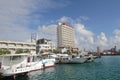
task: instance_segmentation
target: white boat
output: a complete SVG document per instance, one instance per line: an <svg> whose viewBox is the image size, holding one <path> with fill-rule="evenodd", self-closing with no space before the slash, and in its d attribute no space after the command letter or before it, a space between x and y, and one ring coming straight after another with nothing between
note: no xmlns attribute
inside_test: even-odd
<svg viewBox="0 0 120 80"><path fill-rule="evenodd" d="M84 58L87 58L86 62L91 62L95 60L95 57L91 54L89 55L85 55Z"/></svg>
<svg viewBox="0 0 120 80"><path fill-rule="evenodd" d="M6 55L1 55L0 58L0 74L3 76L11 76L23 73L25 73L33 71L42 69L56 65L53 63L55 63L55 59L51 59L49 56L49 58L44 56L47 56L45 55L30 54L10 54Z"/></svg>
<svg viewBox="0 0 120 80"><path fill-rule="evenodd" d="M40 55L42 58L42 60L43 68L47 68L50 67L55 66L55 58L51 56L53 54L49 53L44 53Z"/></svg>
<svg viewBox="0 0 120 80"><path fill-rule="evenodd" d="M81 56L74 55L62 54L57 54L56 61L56 63L70 63L68 64L75 63L83 63L88 59Z"/></svg>
<svg viewBox="0 0 120 80"><path fill-rule="evenodd" d="M95 56L91 53L92 54L88 53L90 52L84 51L79 54L88 60L85 61L87 62L91 62L95 60L97 56Z"/></svg>

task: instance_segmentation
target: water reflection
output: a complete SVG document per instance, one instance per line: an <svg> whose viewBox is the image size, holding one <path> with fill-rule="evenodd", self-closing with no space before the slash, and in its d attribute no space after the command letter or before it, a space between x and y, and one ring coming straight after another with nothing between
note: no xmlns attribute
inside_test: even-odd
<svg viewBox="0 0 120 80"><path fill-rule="evenodd" d="M41 70L31 72L24 74L17 75L15 79L13 76L9 77L1 77L0 80L36 80L41 79L45 77L50 76L50 74L54 72L54 67L50 67L52 68L49 68ZM44 76L45 74L46 76ZM47 72L47 75L46 74Z"/></svg>
<svg viewBox="0 0 120 80"><path fill-rule="evenodd" d="M39 80L37 79L42 80L44 80L44 78L50 78L53 72L54 74L55 70L54 72L55 68L54 67L50 67L52 68L49 68L42 70L29 73L29 80Z"/></svg>
<svg viewBox="0 0 120 80"><path fill-rule="evenodd" d="M0 78L0 80L29 80L29 76L27 75L18 75L14 78L13 76Z"/></svg>
<svg viewBox="0 0 120 80"><path fill-rule="evenodd" d="M36 71L31 72L26 76L19 76L15 79L18 80L120 80L120 56L104 56L106 57L101 57L100 59L93 61L95 62L80 64L64 64L56 65L56 67L52 67L47 69ZM0 79L1 80L15 80L12 78L13 79L8 78L6 79Z"/></svg>

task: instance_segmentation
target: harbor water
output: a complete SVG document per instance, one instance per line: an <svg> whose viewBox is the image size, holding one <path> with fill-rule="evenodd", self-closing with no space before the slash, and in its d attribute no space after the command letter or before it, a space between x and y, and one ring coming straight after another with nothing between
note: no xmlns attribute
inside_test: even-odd
<svg viewBox="0 0 120 80"><path fill-rule="evenodd" d="M101 58L97 59L93 62L81 64L59 64L54 67L49 68L42 70L31 72L26 75L24 75L16 77L16 80L120 80L120 56L102 56ZM5 80L14 80L11 78L6 77L6 78L3 79Z"/></svg>

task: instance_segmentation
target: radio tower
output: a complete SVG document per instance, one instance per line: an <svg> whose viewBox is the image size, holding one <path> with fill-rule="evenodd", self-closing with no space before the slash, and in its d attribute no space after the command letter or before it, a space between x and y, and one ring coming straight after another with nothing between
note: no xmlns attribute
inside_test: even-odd
<svg viewBox="0 0 120 80"><path fill-rule="evenodd" d="M37 33L31 33L31 42L36 42L37 40L37 36L38 38Z"/></svg>

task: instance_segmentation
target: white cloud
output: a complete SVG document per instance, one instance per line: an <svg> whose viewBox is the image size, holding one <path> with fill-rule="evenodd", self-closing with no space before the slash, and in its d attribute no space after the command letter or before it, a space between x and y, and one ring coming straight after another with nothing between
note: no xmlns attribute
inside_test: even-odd
<svg viewBox="0 0 120 80"><path fill-rule="evenodd" d="M68 1L65 1L65 3L62 3L62 1L57 2L59 1L49 0L35 0L37 1L33 0L10 0L12 1L6 0L0 0L0 39L3 40L17 40L22 41L20 40L24 41L30 39L30 37L31 33L36 31L37 30L32 30L31 27L31 25L33 29L34 24L40 24L41 20L40 17L42 16L43 12L47 12L47 10L52 9L64 7L68 4Z"/></svg>
<svg viewBox="0 0 120 80"><path fill-rule="evenodd" d="M114 36L111 36L107 38L105 33L103 32L100 33L100 35L96 35L95 37L95 33L94 33L90 30L86 29L88 28L83 25L85 24L81 24L83 23L76 21L79 19L74 20L70 17L62 16L64 17L61 17L58 21L67 23L71 23L70 26L72 25L73 30L74 28L75 36L75 41L76 47L79 47L81 51L82 50L85 48L89 50L95 50L93 51L97 50L96 47L99 46L100 46L102 50L106 49L110 49L116 45L117 45L118 48L120 48L120 43L119 45L120 41L120 37L119 33L120 35L120 30L118 29L114 30L113 33L114 31ZM51 24L46 26L44 25L45 26L40 26L39 28L39 32L41 32L40 37L43 38L43 37L51 39L54 41L56 41L56 36L57 38L56 33L56 29L57 25L55 24Z"/></svg>
<svg viewBox="0 0 120 80"><path fill-rule="evenodd" d="M113 31L114 35L115 36L111 36L109 41L109 45L112 47L117 46L118 49L120 49L120 29L116 29Z"/></svg>
<svg viewBox="0 0 120 80"><path fill-rule="evenodd" d="M10 0L1 0L0 3L0 20L1 18L0 23L0 39L9 40L25 40L29 38L29 34L31 31L31 30L27 28L29 27L24 27L27 25L28 21L27 21L29 17L24 15L27 15L31 12L27 9L25 8L27 8L26 3L27 5L27 1L21 0L15 1L17 0L8 1Z"/></svg>
<svg viewBox="0 0 120 80"><path fill-rule="evenodd" d="M96 43L95 41L96 46L99 46L103 49L102 50L106 49L110 49L114 47L115 46L117 46L117 49L120 49L120 43L119 45L120 41L120 30L118 29L116 29L113 31L114 35L107 38L105 34L106 33L100 32L102 33L98 36L97 37Z"/></svg>
<svg viewBox="0 0 120 80"><path fill-rule="evenodd" d="M89 36L93 36L93 33L90 31L84 28L86 27L82 24L80 23L75 23L74 26L75 31L81 35L86 36L86 37Z"/></svg>
<svg viewBox="0 0 120 80"><path fill-rule="evenodd" d="M78 18L74 20L70 17L62 16L64 17L62 17L57 21L61 22L64 22L70 24L70 26L72 26L74 30L75 34L75 41L76 47L83 48L87 47L88 48L92 46L90 45L94 45L94 37L93 39L94 33L89 30L87 30L85 26L80 22L81 20L81 18Z"/></svg>
<svg viewBox="0 0 120 80"><path fill-rule="evenodd" d="M61 23L68 22L73 22L73 20L69 17L64 16L62 17L59 19L58 18L58 22L63 22Z"/></svg>
<svg viewBox="0 0 120 80"><path fill-rule="evenodd" d="M50 39L54 41L56 41L56 36L57 38L56 33L56 29L57 25L53 24L52 24L45 26L46 25L40 26L39 25L38 32L39 38L45 38Z"/></svg>
<svg viewBox="0 0 120 80"><path fill-rule="evenodd" d="M84 20L87 21L85 20L90 20L90 18L86 16L80 16L80 19Z"/></svg>
<svg viewBox="0 0 120 80"><path fill-rule="evenodd" d="M116 29L115 31L114 29L114 34L120 36L120 29Z"/></svg>
<svg viewBox="0 0 120 80"><path fill-rule="evenodd" d="M81 16L81 17L74 20L70 17L63 16L63 17L58 20L61 22L65 22L70 23L75 31L75 43L77 46L78 47L81 49L85 48L92 49L96 50L96 47L99 46L100 46L102 50L106 49L110 49L116 45L118 48L119 49L120 47L120 43L119 45L120 41L120 29L117 29L113 31L114 35L115 36L111 36L107 38L105 33L103 32L100 33L102 34L95 36L95 33L94 33L86 28L84 25L84 24L81 23L81 20L91 20L87 17ZM97 38L97 39L94 38L98 37Z"/></svg>
<svg viewBox="0 0 120 80"><path fill-rule="evenodd" d="M108 45L108 41L105 35L105 33L101 32L102 33L98 36L97 37L97 43L96 43L98 46L105 47Z"/></svg>
<svg viewBox="0 0 120 80"><path fill-rule="evenodd" d="M94 34L89 30L88 31L82 23L74 23L73 25L75 26L73 27L75 31L75 38L77 42L76 43L77 47L79 47L81 49L85 48L89 48L90 49L92 44L93 46L94 44L94 37L93 39Z"/></svg>
<svg viewBox="0 0 120 80"><path fill-rule="evenodd" d="M76 22L76 20L74 20L70 17L65 16L61 17L61 18L57 20L57 22L66 23L70 25L72 28L73 26Z"/></svg>
<svg viewBox="0 0 120 80"><path fill-rule="evenodd" d="M81 24L83 23L77 21L77 19L75 20L71 19L73 18L62 16L64 17L62 17L58 20L61 22L69 22L73 23L71 24L75 32L75 41L76 47L79 47L81 51L82 50L85 48L89 50L93 50L95 51L97 46L100 46L102 50L106 49L110 49L110 48L114 47L115 44L117 44L117 47L120 47L119 42L120 44L120 37L119 32L120 30L118 29L117 29L113 31L115 35L107 38L105 33L103 32L99 33L101 34L96 36L94 35L96 34L91 31L87 29L88 28L83 25L85 24ZM39 36L41 38L45 37L43 38L53 39L51 40L56 41L56 36L57 38L56 33L56 29L57 25L55 24L49 24L51 25L47 25L39 26L39 33L40 31ZM97 38L97 39L94 38L98 37Z"/></svg>
<svg viewBox="0 0 120 80"><path fill-rule="evenodd" d="M36 0L38 1L32 0L10 0L12 1L6 0L0 0L0 39L3 40L15 40L24 41L30 39L31 33L36 31L39 32L39 37L41 38L45 37L46 38L52 39L52 40L56 41L56 24L45 25L37 27L36 25L36 29L32 30L31 27L32 25L37 24L41 22L40 19L43 13L48 11L48 9L52 9L64 7L68 4L70 3L67 1L64 3L63 4L60 0L59 2L54 0ZM97 36L97 40L95 42L95 36L94 38L95 33L91 32L93 31L88 30L86 26L83 26L85 25L81 23L81 20L90 20L90 18L85 16L80 16L80 17L76 19L72 19L71 17L64 16L54 22L62 22L66 22L72 26L75 31L75 39L77 46L81 48L84 47L90 48L92 47L96 47L97 45L101 45L105 47L111 47L115 44L120 47L120 31L119 29L113 30L114 36L110 36L108 39L105 35L106 34L102 32L101 34ZM35 30L38 29L40 30ZM51 21L53 22L55 21Z"/></svg>

